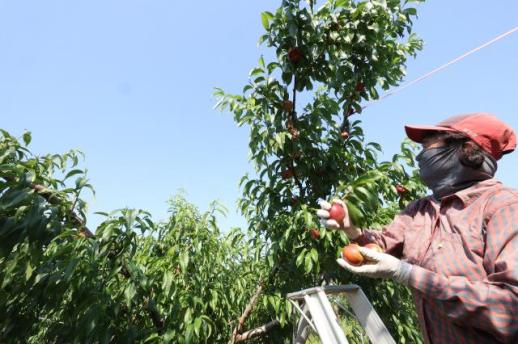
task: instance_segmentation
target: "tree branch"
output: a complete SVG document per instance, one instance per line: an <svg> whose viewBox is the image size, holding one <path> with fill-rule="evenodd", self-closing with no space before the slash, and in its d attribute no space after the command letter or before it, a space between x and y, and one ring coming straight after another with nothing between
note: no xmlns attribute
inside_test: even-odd
<svg viewBox="0 0 518 344"><path fill-rule="evenodd" d="M293 172L293 177L299 189L301 199L304 199L305 195L305 190L300 180L297 175L293 161L290 160L290 165Z"/></svg>
<svg viewBox="0 0 518 344"><path fill-rule="evenodd" d="M290 112L288 122L288 128L293 136L295 132L298 138L299 133L296 124L298 120L296 110L296 97L297 93L296 90L297 76L295 73L294 77L294 81L292 93L293 105L292 111ZM292 160L290 160L290 165L294 175L294 179L299 189L300 198L303 199L305 196L305 190L300 180L297 175L294 164Z"/></svg>
<svg viewBox="0 0 518 344"><path fill-rule="evenodd" d="M296 89L297 77L295 73L294 78L294 82L292 94L293 102L293 108L290 114L291 116L292 123L295 124L297 120L296 109Z"/></svg>
<svg viewBox="0 0 518 344"><path fill-rule="evenodd" d="M271 279L275 275L280 268L277 266L272 269L269 275L268 280L261 280L258 285L254 294L240 317L236 326L233 331L230 339L228 344L235 344L238 336L247 318L250 314L254 308L261 293L267 281Z"/></svg>
<svg viewBox="0 0 518 344"><path fill-rule="evenodd" d="M242 328L243 325L246 319L254 308L258 298L262 292L263 289L266 281L262 280L257 287L255 292L252 298L249 302L239 319L237 325L232 333L231 339L229 340L228 344L232 344L236 343L237 337Z"/></svg>
<svg viewBox="0 0 518 344"><path fill-rule="evenodd" d="M55 205L59 205L63 200L56 196L57 193L51 190L40 184L31 183L30 187L49 202L50 204ZM84 224L82 219L71 209L70 214L71 220L74 225L78 227L78 231L83 235L87 237L93 237L94 235ZM14 177L6 176L1 176L8 182L16 182L16 179Z"/></svg>
<svg viewBox="0 0 518 344"><path fill-rule="evenodd" d="M243 333L236 336L235 343L237 343L253 338L261 337L265 335L269 332L276 327L280 325L280 322L277 320L273 320L261 326Z"/></svg>

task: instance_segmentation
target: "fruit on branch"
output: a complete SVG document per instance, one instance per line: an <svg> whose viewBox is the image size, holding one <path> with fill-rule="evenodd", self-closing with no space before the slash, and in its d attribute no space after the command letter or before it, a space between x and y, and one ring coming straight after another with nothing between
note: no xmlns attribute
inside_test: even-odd
<svg viewBox="0 0 518 344"><path fill-rule="evenodd" d="M318 229L314 228L313 228L309 230L310 234L310 235L313 240L315 240L319 238L320 238L320 231Z"/></svg>
<svg viewBox="0 0 518 344"><path fill-rule="evenodd" d="M363 246L365 247L372 250L382 253L384 252L382 248L378 245L375 243L370 243Z"/></svg>
<svg viewBox="0 0 518 344"><path fill-rule="evenodd" d="M289 61L295 64L297 64L302 60L304 56L301 51L298 47L294 47L294 48L289 49L288 53L288 57Z"/></svg>
<svg viewBox="0 0 518 344"><path fill-rule="evenodd" d="M293 196L291 199L291 204L294 206L298 204L299 202L299 198L297 196Z"/></svg>
<svg viewBox="0 0 518 344"><path fill-rule="evenodd" d="M300 133L296 128L292 127L293 128L289 128L289 131L293 139L296 140L299 138L300 134Z"/></svg>
<svg viewBox="0 0 518 344"><path fill-rule="evenodd" d="M300 159L302 155L301 151L296 151L292 153L291 152L290 157L294 160L298 160Z"/></svg>
<svg viewBox="0 0 518 344"><path fill-rule="evenodd" d="M359 248L360 246L357 244L350 244L342 248L342 258L344 259L352 265L360 265L364 262L364 258L362 254L360 253Z"/></svg>
<svg viewBox="0 0 518 344"><path fill-rule="evenodd" d="M294 140L296 140L299 138L300 134L299 130L296 128L291 117L288 120L287 127L288 131L291 135Z"/></svg>
<svg viewBox="0 0 518 344"><path fill-rule="evenodd" d="M281 174L282 178L286 180L292 178L294 175L294 171L290 168L291 169L284 170Z"/></svg>
<svg viewBox="0 0 518 344"><path fill-rule="evenodd" d="M282 106L283 109L287 112L292 112L293 110L293 105L294 105L292 101L290 100L284 100Z"/></svg>
<svg viewBox="0 0 518 344"><path fill-rule="evenodd" d="M408 189L402 185L401 184L397 184L395 187L398 194L402 195L408 192Z"/></svg>
<svg viewBox="0 0 518 344"><path fill-rule="evenodd" d="M335 202L331 205L331 207L329 211L330 216L329 218L334 220L340 223L341 222L344 220L345 216L345 210L343 206L339 203Z"/></svg>
<svg viewBox="0 0 518 344"><path fill-rule="evenodd" d="M357 92L361 92L363 91L365 87L363 83L362 82L358 82L355 87L355 91Z"/></svg>
<svg viewBox="0 0 518 344"><path fill-rule="evenodd" d="M340 135L343 140L347 140L349 137L349 132L345 130L341 132Z"/></svg>

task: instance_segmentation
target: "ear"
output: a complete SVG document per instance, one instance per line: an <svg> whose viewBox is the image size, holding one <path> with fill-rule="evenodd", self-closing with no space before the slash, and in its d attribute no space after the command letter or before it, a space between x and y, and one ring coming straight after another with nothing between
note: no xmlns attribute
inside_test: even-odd
<svg viewBox="0 0 518 344"><path fill-rule="evenodd" d="M467 141L463 143L463 148L467 149L472 150L476 147L477 147L477 144L474 142L470 140Z"/></svg>
<svg viewBox="0 0 518 344"><path fill-rule="evenodd" d="M465 165L476 169L480 167L484 160L484 155L480 147L474 142L469 140L462 144L462 153L460 159L461 163Z"/></svg>
<svg viewBox="0 0 518 344"><path fill-rule="evenodd" d="M471 155L473 151L478 150L478 145L474 142L470 140L468 140L462 144L462 150L465 155Z"/></svg>

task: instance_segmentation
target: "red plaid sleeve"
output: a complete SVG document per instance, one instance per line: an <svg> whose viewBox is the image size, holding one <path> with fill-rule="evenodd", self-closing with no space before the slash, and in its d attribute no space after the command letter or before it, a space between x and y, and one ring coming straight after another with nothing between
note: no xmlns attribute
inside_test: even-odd
<svg viewBox="0 0 518 344"><path fill-rule="evenodd" d="M474 281L462 276L448 276L430 271L419 266L413 266L409 286L421 292L434 309L445 316L458 325L477 328L490 333L499 340L505 342L517 342L518 336L518 263L517 255L518 249L518 202L499 207L487 221L486 244L484 255L484 267L488 276L480 281Z"/></svg>
<svg viewBox="0 0 518 344"><path fill-rule="evenodd" d="M382 247L386 253L390 254L398 258L402 258L402 250L405 239L404 231L411 227L412 227L413 220L420 203L420 201L416 201L409 204L403 211L396 215L393 221L381 230L364 229L359 237L353 240L360 245L363 246L369 243L376 243Z"/></svg>

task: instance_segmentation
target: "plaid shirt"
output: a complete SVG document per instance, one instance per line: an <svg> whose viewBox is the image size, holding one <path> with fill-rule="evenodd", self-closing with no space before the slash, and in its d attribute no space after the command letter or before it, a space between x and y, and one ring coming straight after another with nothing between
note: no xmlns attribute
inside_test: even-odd
<svg viewBox="0 0 518 344"><path fill-rule="evenodd" d="M355 241L362 245L375 241L390 254L404 259L413 266L409 282L417 309L419 320L426 343L518 343L518 192L505 187L493 178L478 183L438 202L431 197L426 197L411 204L381 231L365 230L362 236Z"/></svg>

